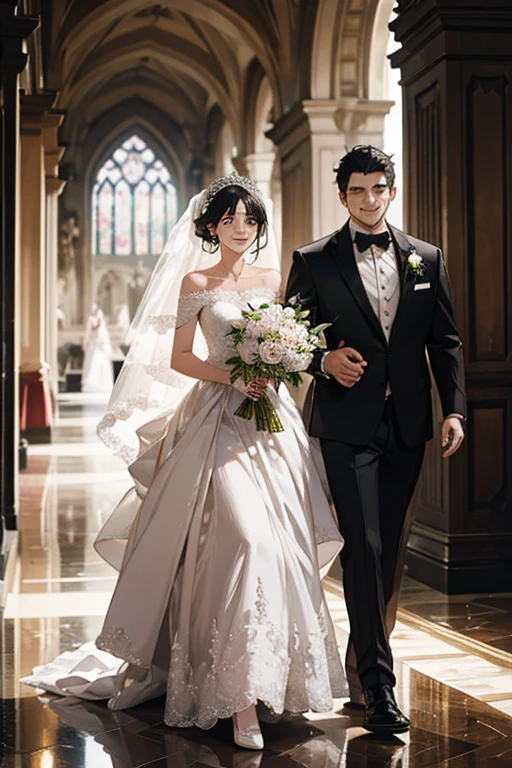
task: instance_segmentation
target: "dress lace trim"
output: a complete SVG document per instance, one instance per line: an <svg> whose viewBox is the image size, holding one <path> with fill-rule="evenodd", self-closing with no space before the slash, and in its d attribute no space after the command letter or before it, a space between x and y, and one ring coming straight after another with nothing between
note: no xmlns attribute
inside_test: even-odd
<svg viewBox="0 0 512 768"><path fill-rule="evenodd" d="M186 649L176 640L172 646L167 691L165 722L172 727L188 727L195 725L208 730L221 718L227 718L261 700L275 713L315 711L322 712L332 710L332 698L346 695L346 686L331 622L326 618L324 605L317 617L317 630L306 634L300 633L296 625L292 634L285 632L274 624L268 617L268 603L259 579L254 610L247 623L223 642L220 650L218 623L214 618L210 634L209 663L193 667Z"/></svg>
<svg viewBox="0 0 512 768"><path fill-rule="evenodd" d="M118 436L114 434L112 430L118 420L125 421L132 415L135 410L145 411L152 408L156 408L160 406L159 401L150 398L146 395L142 394L141 395L129 398L116 405L111 407L102 418L97 427L97 433L100 438L113 452L113 453L121 458L128 464L132 463L137 457L138 451L130 447Z"/></svg>
<svg viewBox="0 0 512 768"><path fill-rule="evenodd" d="M150 326L157 334L162 335L172 330L176 327L176 315L152 315L148 317L147 323L142 330L144 333Z"/></svg>
<svg viewBox="0 0 512 768"><path fill-rule="evenodd" d="M292 633L285 632L271 621L268 615L268 602L259 578L253 612L248 611L248 621L221 643L218 622L214 617L211 628L208 660L193 668L188 652L176 638L171 649L165 716L165 723L172 727L189 727L195 725L208 730L221 718L227 718L261 700L277 715L285 710L298 713L310 710L323 712L332 710L332 699L346 695L347 689L331 621L324 603L316 619L316 629L308 633L300 632L296 623ZM139 667L143 667L141 661L132 651L132 641L122 627L105 627L95 643L98 648Z"/></svg>
<svg viewBox="0 0 512 768"><path fill-rule="evenodd" d="M225 300L243 309L247 307L248 300L252 297L267 297L274 300L277 296L276 291L267 287L263 286L238 291L219 288L193 292L180 297L177 310L176 327L180 327L188 322L194 317L206 306L210 305L216 301L220 301Z"/></svg>

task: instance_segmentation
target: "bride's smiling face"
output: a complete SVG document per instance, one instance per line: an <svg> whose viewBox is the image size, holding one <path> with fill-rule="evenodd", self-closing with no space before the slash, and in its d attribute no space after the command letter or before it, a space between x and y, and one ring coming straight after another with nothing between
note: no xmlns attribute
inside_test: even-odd
<svg viewBox="0 0 512 768"><path fill-rule="evenodd" d="M220 245L225 247L236 253L243 253L252 245L256 238L258 233L258 223L255 217L248 213L244 202L240 199L233 214L228 211L223 215L215 227L209 226L210 231L219 238Z"/></svg>

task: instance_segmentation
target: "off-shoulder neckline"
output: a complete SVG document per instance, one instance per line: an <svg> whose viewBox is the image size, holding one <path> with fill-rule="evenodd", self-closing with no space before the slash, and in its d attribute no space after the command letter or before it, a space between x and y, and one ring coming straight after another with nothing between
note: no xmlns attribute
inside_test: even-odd
<svg viewBox="0 0 512 768"><path fill-rule="evenodd" d="M179 300L209 294L214 294L245 295L250 294L254 295L257 292L265 292L277 296L279 292L267 286L255 287L245 289L238 291L234 289L216 288L210 289L206 289L181 295Z"/></svg>

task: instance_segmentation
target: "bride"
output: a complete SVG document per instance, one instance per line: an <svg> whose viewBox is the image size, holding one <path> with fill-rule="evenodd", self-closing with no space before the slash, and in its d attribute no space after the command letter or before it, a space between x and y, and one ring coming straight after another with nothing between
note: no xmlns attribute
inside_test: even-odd
<svg viewBox="0 0 512 768"><path fill-rule="evenodd" d="M99 429L100 437L128 462L135 486L120 503L98 536L96 548L120 573L101 634L96 641L39 669L24 681L54 692L93 699L108 698L110 710L124 709L166 691L165 723L170 726L211 728L219 718L233 718L235 743L254 750L264 747L255 707L260 700L276 713L332 710L332 698L345 695L345 683L331 621L320 584L320 569L327 570L343 544L326 496L297 407L283 384L277 392L271 382L259 378L248 385L231 385L227 360L233 353L227 333L243 309L278 298L280 287L277 252L264 201L252 181L235 174L217 180L193 200L172 233L132 325L130 351ZM268 394L285 429L280 433L257 432L254 423L233 415L246 395L256 398Z"/></svg>

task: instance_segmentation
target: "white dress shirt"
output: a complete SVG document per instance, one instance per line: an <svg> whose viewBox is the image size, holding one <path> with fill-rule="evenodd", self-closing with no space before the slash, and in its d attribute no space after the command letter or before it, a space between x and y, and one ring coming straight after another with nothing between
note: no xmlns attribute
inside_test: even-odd
<svg viewBox="0 0 512 768"><path fill-rule="evenodd" d="M380 323L386 339L389 341L392 326L396 316L400 299L400 277L394 245L392 239L387 250L383 250L374 244L364 251L360 252L355 243L356 235L358 231L368 234L351 220L349 224L357 266L367 295L372 308Z"/></svg>
<svg viewBox="0 0 512 768"><path fill-rule="evenodd" d="M389 341L392 327L397 312L400 299L400 275L394 245L392 239L387 250L380 249L376 244L361 252L357 248L355 241L357 232L369 233L350 220L349 225L353 246L354 254L363 285L372 308L381 325L385 337ZM329 351L323 355L320 364L321 372L325 375L324 363ZM386 393L386 398L392 393L388 382Z"/></svg>

